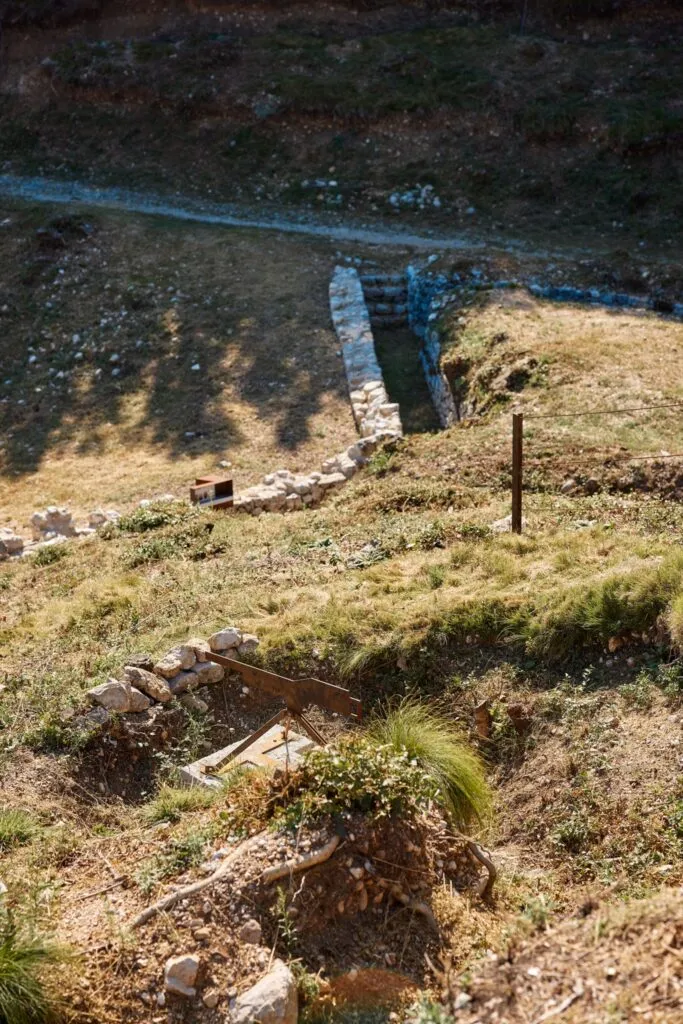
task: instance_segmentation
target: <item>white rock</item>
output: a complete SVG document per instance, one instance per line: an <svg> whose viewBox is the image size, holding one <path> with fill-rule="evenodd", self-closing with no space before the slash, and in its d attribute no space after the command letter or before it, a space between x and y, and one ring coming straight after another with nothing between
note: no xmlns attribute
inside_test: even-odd
<svg viewBox="0 0 683 1024"><path fill-rule="evenodd" d="M311 488L311 483L310 479L304 478L295 481L293 485L293 493L302 497L310 492Z"/></svg>
<svg viewBox="0 0 683 1024"><path fill-rule="evenodd" d="M62 536L74 536L75 530L72 514L65 508L59 508L55 506L50 506L43 512L35 511L31 517L31 523L34 541L41 540L45 534L54 534Z"/></svg>
<svg viewBox="0 0 683 1024"><path fill-rule="evenodd" d="M24 539L9 528L0 528L0 558L16 554L20 554L23 550L24 544Z"/></svg>
<svg viewBox="0 0 683 1024"><path fill-rule="evenodd" d="M131 700L130 684L110 678L107 682L89 690L86 695L91 701L110 711L115 711L123 713L130 711Z"/></svg>
<svg viewBox="0 0 683 1024"><path fill-rule="evenodd" d="M194 685L201 686L216 683L223 680L225 673L223 666L208 661L206 662L200 662L195 664L190 671L197 676L197 683Z"/></svg>
<svg viewBox="0 0 683 1024"><path fill-rule="evenodd" d="M200 964L199 958L194 955L183 955L167 959L165 966L165 991L188 998L193 998L197 995L195 986Z"/></svg>
<svg viewBox="0 0 683 1024"><path fill-rule="evenodd" d="M154 672L164 678L171 679L180 672L189 670L194 664L196 660L195 652L191 646L187 645L180 645L171 649L154 667Z"/></svg>
<svg viewBox="0 0 683 1024"><path fill-rule="evenodd" d="M330 474L336 472L339 468L336 457L332 457L324 460L321 467L323 474Z"/></svg>
<svg viewBox="0 0 683 1024"><path fill-rule="evenodd" d="M257 1021L261 1024L297 1024L298 1014L298 998L296 982L292 973L282 961L276 960L268 974L255 985L238 997L231 1015L232 1024L253 1024Z"/></svg>
<svg viewBox="0 0 683 1024"><path fill-rule="evenodd" d="M289 495L285 499L285 508L289 511L300 510L303 506L302 497L298 494L294 493Z"/></svg>
<svg viewBox="0 0 683 1024"><path fill-rule="evenodd" d="M210 643L202 638L194 638L194 637L185 642L187 643L184 645L189 647L193 650L197 662L205 662L208 660L207 656L211 651Z"/></svg>
<svg viewBox="0 0 683 1024"><path fill-rule="evenodd" d="M258 647L260 642L257 636L245 633L242 638L242 642L237 649L238 655L243 656L246 654L253 653Z"/></svg>
<svg viewBox="0 0 683 1024"><path fill-rule="evenodd" d="M237 647L242 641L242 632L235 627L230 626L223 628L212 635L209 639L209 643L212 651L219 652Z"/></svg>
<svg viewBox="0 0 683 1024"><path fill-rule="evenodd" d="M199 679L196 673L192 671L183 671L168 681L169 687L173 696L177 696L199 685Z"/></svg>
<svg viewBox="0 0 683 1024"><path fill-rule="evenodd" d="M172 698L172 693L166 680L158 675L136 666L126 666L124 670L124 684L133 686L153 700L163 703L167 702Z"/></svg>
<svg viewBox="0 0 683 1024"><path fill-rule="evenodd" d="M335 472L328 474L324 474L318 482L318 486L324 490L330 489L342 485L346 482L346 478L342 472Z"/></svg>
<svg viewBox="0 0 683 1024"><path fill-rule="evenodd" d="M131 686L129 690L130 701L129 702L129 711L134 712L141 712L148 709L151 706L152 702L147 696L135 687Z"/></svg>

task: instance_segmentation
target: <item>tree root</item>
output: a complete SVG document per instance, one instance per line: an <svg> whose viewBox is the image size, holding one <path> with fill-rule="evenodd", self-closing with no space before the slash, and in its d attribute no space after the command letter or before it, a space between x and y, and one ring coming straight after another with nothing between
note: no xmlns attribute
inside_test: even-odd
<svg viewBox="0 0 683 1024"><path fill-rule="evenodd" d="M475 842L467 837L464 837L467 843L467 847L472 856L488 870L488 878L480 885L479 894L483 899L487 899L491 896L494 884L498 874L497 868L486 851Z"/></svg>
<svg viewBox="0 0 683 1024"><path fill-rule="evenodd" d="M267 884L279 879L310 868L328 860L336 850L340 842L340 837L336 834L320 849L299 857L291 859L279 865L274 866L265 870L262 875L262 881Z"/></svg>
<svg viewBox="0 0 683 1024"><path fill-rule="evenodd" d="M216 871L208 877L174 891L148 907L139 914L130 923L128 927L134 929L146 923L153 917L167 910L178 902L206 889L217 883L226 874L233 864L252 848L261 837L263 833L258 833L237 846L220 864Z"/></svg>
<svg viewBox="0 0 683 1024"><path fill-rule="evenodd" d="M408 909L425 917L438 934L439 927L433 913L426 903L417 900L408 896L403 892L393 889L391 895Z"/></svg>

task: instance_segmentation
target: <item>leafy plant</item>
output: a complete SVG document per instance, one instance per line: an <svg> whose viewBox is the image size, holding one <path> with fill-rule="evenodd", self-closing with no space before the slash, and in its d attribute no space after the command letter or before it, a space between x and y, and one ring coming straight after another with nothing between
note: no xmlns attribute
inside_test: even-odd
<svg viewBox="0 0 683 1024"><path fill-rule="evenodd" d="M168 502L157 502L137 509L119 519L117 525L118 530L125 533L143 533L165 526L179 523L197 513L196 511L180 501Z"/></svg>
<svg viewBox="0 0 683 1024"><path fill-rule="evenodd" d="M17 927L12 917L7 915L0 925L0 1023L5 1024L45 1024L54 1018L54 1005L44 983L44 969L65 959L65 951L49 943L42 937L24 933Z"/></svg>
<svg viewBox="0 0 683 1024"><path fill-rule="evenodd" d="M490 815L492 802L491 793L480 759L464 740L455 725L436 707L427 705L412 697L407 697L389 709L385 717L378 717L370 725L370 735L378 742L384 744L396 752L403 752L411 764L416 764L424 771L439 794L438 798L459 827L466 828L475 820L484 821Z"/></svg>
<svg viewBox="0 0 683 1024"><path fill-rule="evenodd" d="M405 814L437 797L437 787L433 777L414 760L406 749L400 749L390 744L379 745L372 737L357 734L343 737L333 746L314 750L306 754L302 765L287 785L287 803L276 812L276 821L286 827L293 827L301 822L356 811L371 813L375 818L387 817L395 813Z"/></svg>
<svg viewBox="0 0 683 1024"><path fill-rule="evenodd" d="M163 851L144 863L137 874L137 882L143 892L147 895L153 890L158 883L166 878L177 876L189 868L197 866L201 862L208 835L203 831L191 832L183 837L172 839Z"/></svg>
<svg viewBox="0 0 683 1024"><path fill-rule="evenodd" d="M42 567L53 564L61 560L68 555L68 546L62 543L40 547L32 556L32 560L34 565Z"/></svg>

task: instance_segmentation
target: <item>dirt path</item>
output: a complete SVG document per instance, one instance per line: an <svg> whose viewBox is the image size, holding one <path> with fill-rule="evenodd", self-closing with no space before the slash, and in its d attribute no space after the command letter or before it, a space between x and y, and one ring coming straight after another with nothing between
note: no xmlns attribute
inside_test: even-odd
<svg viewBox="0 0 683 1024"><path fill-rule="evenodd" d="M388 229L381 225L327 223L310 217L297 219L295 215L281 216L275 212L262 216L235 205L217 204L180 197L177 202L153 193L144 193L113 187L99 187L47 178L0 175L0 197L59 204L78 204L232 227L269 230L327 238L342 243L355 243L429 250L448 250L453 251L499 249L544 259L576 257L588 253L586 249L540 250L521 241L492 236L486 239L464 234L450 236L427 232L420 234L407 230Z"/></svg>

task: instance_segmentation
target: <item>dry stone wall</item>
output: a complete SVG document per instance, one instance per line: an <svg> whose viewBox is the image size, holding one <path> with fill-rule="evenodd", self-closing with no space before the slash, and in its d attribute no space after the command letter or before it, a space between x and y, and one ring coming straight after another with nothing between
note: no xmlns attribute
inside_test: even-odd
<svg viewBox="0 0 683 1024"><path fill-rule="evenodd" d="M147 712L158 705L162 707L176 698L185 706L193 710L207 710L207 705L193 692L203 687L220 682L225 678L225 669L207 658L211 652L242 658L258 649L259 641L255 635L243 632L235 626L225 626L207 639L190 638L186 642L173 647L157 660L145 655L132 656L118 675L87 691L86 696L92 708L74 719L74 726L87 732L98 730L107 725L113 713L126 714Z"/></svg>
<svg viewBox="0 0 683 1024"><path fill-rule="evenodd" d="M370 320L359 275L355 269L336 266L329 288L332 321L342 346L342 352L353 412L358 430L362 438L387 438L403 436L398 404L390 402L376 355Z"/></svg>

